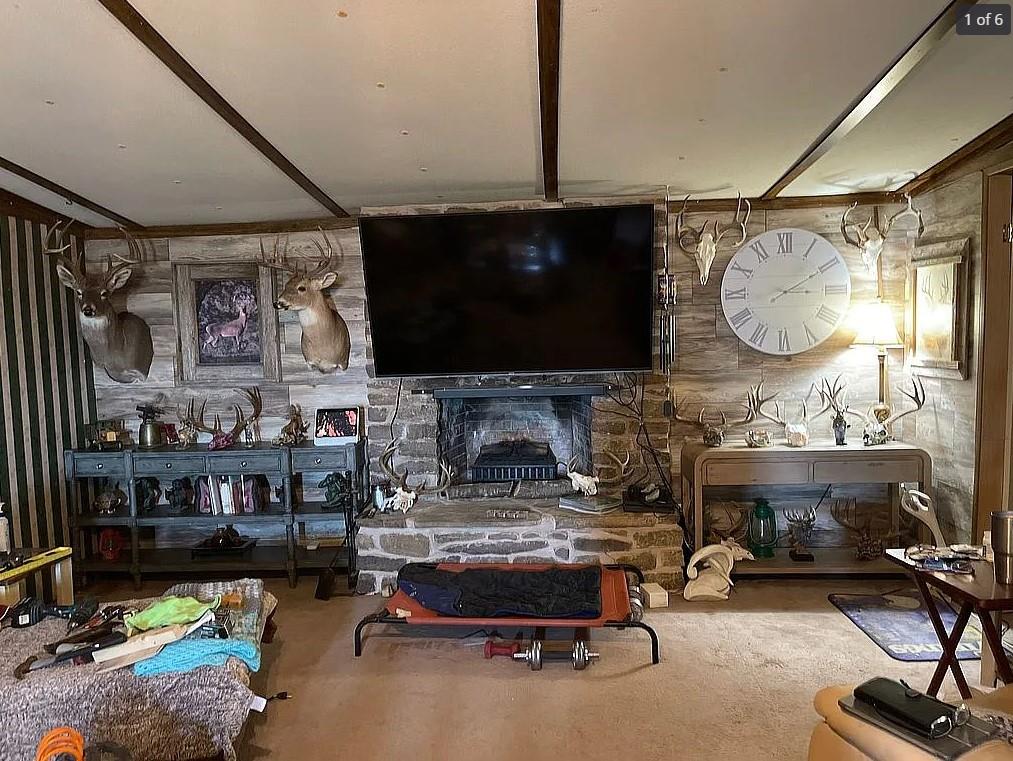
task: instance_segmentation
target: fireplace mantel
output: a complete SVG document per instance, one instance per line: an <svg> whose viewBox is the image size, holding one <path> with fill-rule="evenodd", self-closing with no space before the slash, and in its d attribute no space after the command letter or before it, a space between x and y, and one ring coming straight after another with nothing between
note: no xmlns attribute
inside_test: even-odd
<svg viewBox="0 0 1013 761"><path fill-rule="evenodd" d="M434 399L498 398L521 397L569 396L601 396L605 394L606 388L604 384L564 385L529 385L484 387L480 386L439 388L433 390Z"/></svg>

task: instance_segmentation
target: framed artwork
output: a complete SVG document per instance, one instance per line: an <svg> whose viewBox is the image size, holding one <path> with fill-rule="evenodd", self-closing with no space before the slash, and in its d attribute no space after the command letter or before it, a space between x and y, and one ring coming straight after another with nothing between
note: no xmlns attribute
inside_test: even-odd
<svg viewBox="0 0 1013 761"><path fill-rule="evenodd" d="M916 373L927 376L966 379L969 373L967 352L970 315L968 272L969 240L962 238L916 247L909 269L908 285L907 348L910 365Z"/></svg>
<svg viewBox="0 0 1013 761"><path fill-rule="evenodd" d="M359 420L360 412L357 407L349 407L345 408L318 409L316 413L314 431L314 443L318 446L332 446L358 442L359 438Z"/></svg>
<svg viewBox="0 0 1013 761"><path fill-rule="evenodd" d="M249 262L225 265L177 264L173 266L175 319L179 341L176 374L180 383L225 383L232 385L246 381L280 380L280 355L278 320L272 305L274 285L270 270Z"/></svg>

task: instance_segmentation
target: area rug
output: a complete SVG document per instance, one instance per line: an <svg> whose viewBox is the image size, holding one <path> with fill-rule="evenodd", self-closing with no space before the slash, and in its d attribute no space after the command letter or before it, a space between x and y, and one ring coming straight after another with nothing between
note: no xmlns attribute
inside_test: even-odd
<svg viewBox="0 0 1013 761"><path fill-rule="evenodd" d="M885 652L896 660L914 662L938 661L942 650L923 600L915 588L905 588L882 594L830 594L827 599L834 605ZM982 635L973 616L961 639L957 652L958 660L975 660L981 657ZM951 632L957 613L945 600L934 595L935 605L947 630Z"/></svg>

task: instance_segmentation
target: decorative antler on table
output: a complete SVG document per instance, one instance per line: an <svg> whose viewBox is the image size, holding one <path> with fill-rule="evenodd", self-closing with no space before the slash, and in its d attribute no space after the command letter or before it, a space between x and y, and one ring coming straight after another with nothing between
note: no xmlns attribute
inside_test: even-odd
<svg viewBox="0 0 1013 761"><path fill-rule="evenodd" d="M684 219L690 194L685 195L683 206L676 218L676 243L681 250L696 261L699 271L699 280L701 285L707 284L711 267L716 254L717 245L729 230L737 228L740 232L740 239L735 245L741 245L746 240L746 228L751 210L750 202L739 193L734 222L721 228L716 219L707 221L698 229L685 225ZM739 218L743 201L746 207L746 212L743 218ZM712 225L712 232L707 230L708 224Z"/></svg>
<svg viewBox="0 0 1013 761"><path fill-rule="evenodd" d="M723 411L719 411L720 419L720 424L709 422L705 419L707 407L703 406L696 417L688 416L684 413L688 404L687 400L679 401L678 396L673 396L674 411L672 416L676 420L693 425L703 430L703 440L706 445L716 447L722 444L727 431L750 423L755 419L755 408L750 404L741 405L745 410L745 416L740 420L729 422L726 415Z"/></svg>
<svg viewBox="0 0 1013 761"><path fill-rule="evenodd" d="M800 422L792 422L785 418L784 412L779 402L774 402L774 413L764 411L764 406L776 398L776 392L766 397L763 396L763 382L751 387L748 394L748 404L754 413L783 427L787 445L793 447L802 447L808 444L810 436L808 427L809 419L807 402L808 396L801 401L802 416ZM824 409L818 414L823 414Z"/></svg>
<svg viewBox="0 0 1013 761"><path fill-rule="evenodd" d="M209 451L232 448L238 440L239 435L252 425L261 417L263 405L261 394L257 387L240 389L252 408L252 414L248 417L239 404L234 404L235 416L235 422L230 431L226 432L223 427L219 415L214 416L214 426L208 426L203 419L207 403L206 398L201 404L198 411L194 412L195 403L192 398L188 404L186 413L180 416L181 426L186 429L211 434L212 439L208 446Z"/></svg>
<svg viewBox="0 0 1013 761"><path fill-rule="evenodd" d="M444 493L450 484L454 471L442 459L439 463L439 471L437 482L434 486L429 486L423 481L413 487L408 485L408 472L398 473L393 464L393 459L398 450L399 440L395 438L386 445L379 459L379 465L390 481L395 487L395 494L388 497L382 506L382 510L398 510L406 513L415 503L418 497L427 492Z"/></svg>
<svg viewBox="0 0 1013 761"><path fill-rule="evenodd" d="M916 376L911 379L912 389L910 393L899 386L895 388L898 392L909 399L914 403L914 407L894 414L881 421L873 415L849 409L844 410L849 414L861 418L865 424L863 431L863 441L866 446L882 445L891 439L890 427L902 418L910 414L916 413L924 407L926 400L926 394L922 380Z"/></svg>
<svg viewBox="0 0 1013 761"><path fill-rule="evenodd" d="M872 560L882 556L884 549L884 542L892 536L894 532L874 532L872 528L872 516L867 516L864 520L860 520L857 500L853 498L833 500L831 504L831 515L837 523L853 532L856 536L855 556L859 560Z"/></svg>

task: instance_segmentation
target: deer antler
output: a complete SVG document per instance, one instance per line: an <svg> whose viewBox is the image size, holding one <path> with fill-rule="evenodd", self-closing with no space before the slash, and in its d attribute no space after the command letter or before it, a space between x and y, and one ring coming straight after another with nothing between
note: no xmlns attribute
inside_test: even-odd
<svg viewBox="0 0 1013 761"><path fill-rule="evenodd" d="M819 397L822 405L821 410L812 419L816 419L832 409L836 415L849 411L845 401L846 386L842 381L842 376L838 374L832 385L827 378L822 378L818 386L815 384L811 386L810 393L815 390Z"/></svg>
<svg viewBox="0 0 1013 761"><path fill-rule="evenodd" d="M609 451L604 451L603 454L608 458L613 461L617 469L616 475L607 478L597 474L599 485L610 486L622 483L627 478L633 474L635 468L630 465L631 455L629 451L626 451L625 457L622 461L613 453Z"/></svg>
<svg viewBox="0 0 1013 761"><path fill-rule="evenodd" d="M280 252L279 247L283 236L279 233L275 238L272 249L272 252L269 258L264 248L263 238L259 238L260 256L259 263L269 268L294 274L301 273L302 270L296 265L289 262L288 255L289 235L284 235L284 246Z"/></svg>
<svg viewBox="0 0 1013 761"><path fill-rule="evenodd" d="M326 232L320 227L317 228L323 239L323 245L315 239L312 240L313 245L318 249L322 258L315 269L306 273L308 277L317 277L328 272L337 272L340 268L344 258L344 249L339 240L336 240L340 257L336 263L334 253L329 237Z"/></svg>
<svg viewBox="0 0 1013 761"><path fill-rule="evenodd" d="M684 217L689 199L691 194L687 194L684 199L683 206L676 218L676 240L679 247L683 252L691 256L695 255L704 227L699 230L688 226L684 227ZM689 236L689 242L684 242L685 236Z"/></svg>
<svg viewBox="0 0 1013 761"><path fill-rule="evenodd" d="M912 393L909 393L898 385L897 390L902 394L913 401L916 406L903 412L891 415L887 419L883 425L888 427L903 417L918 411L924 406L926 400L926 396L923 384L920 378L912 377Z"/></svg>
<svg viewBox="0 0 1013 761"><path fill-rule="evenodd" d="M851 236L848 231L848 226L860 227L862 226L849 220L850 214L857 208L858 202L854 201L849 207L842 216L840 228L842 235L847 243L852 246L858 248L863 248L860 239L868 227L872 220L871 216L862 229L862 235L857 239Z"/></svg>
<svg viewBox="0 0 1013 761"><path fill-rule="evenodd" d="M767 397L763 397L762 382L755 386L751 387L748 395L749 405L755 415L759 415L773 422L783 426L789 424L784 418L782 409L779 403L775 403L773 416L763 410L763 406L776 398L777 392L774 393Z"/></svg>
<svg viewBox="0 0 1013 761"><path fill-rule="evenodd" d="M393 464L393 459L398 450L399 440L393 439L386 445L379 459L379 465L391 482L396 484L402 491L413 493L417 496L430 491L439 493L444 491L449 487L454 472L442 459L439 463L439 472L437 483L431 487L427 486L424 481L415 486L408 486L408 472L398 473Z"/></svg>
<svg viewBox="0 0 1013 761"><path fill-rule="evenodd" d="M917 237L921 237L924 231L924 223L921 211L913 207L911 195L905 192L904 196L906 200L906 207L888 218L886 228L882 233L885 238L895 222L899 219L908 216L915 216L918 221L918 228Z"/></svg>
<svg viewBox="0 0 1013 761"><path fill-rule="evenodd" d="M831 504L831 515L836 522L848 529L856 533L860 534L869 530L871 523L871 519L867 519L861 523L858 522L858 509L857 502L852 499L846 499L844 500L834 500Z"/></svg>
<svg viewBox="0 0 1013 761"><path fill-rule="evenodd" d="M252 415L247 417L239 404L234 405L236 420L231 432L229 436L234 439L247 428L260 418L262 413L263 405L262 397L259 388L255 387L241 389L241 392L251 404L252 410ZM218 424L218 420L216 416L216 424Z"/></svg>
<svg viewBox="0 0 1013 761"><path fill-rule="evenodd" d="M207 400L202 401L198 412L195 413L195 401L192 397L188 403L185 415L180 416L181 422L189 424L195 430L213 435L220 435L224 432L221 427L219 416L215 416L215 427L209 427L204 421L204 416Z"/></svg>
<svg viewBox="0 0 1013 761"><path fill-rule="evenodd" d="M692 424L705 430L713 428L732 428L750 423L755 419L755 411L751 405L740 405L747 411L742 420L729 422L726 415L723 411L719 411L721 421L720 424L706 422L705 417L707 408L702 406L697 417L688 417L683 413L689 403L685 400L679 401L677 397L673 397L673 403L674 407L673 418L681 422Z"/></svg>
<svg viewBox="0 0 1013 761"><path fill-rule="evenodd" d="M714 220L715 238L715 242L719 242L724 235L731 229L735 227L739 228L741 234L740 239L735 245L738 246L745 242L746 236L746 226L748 222L751 211L751 205L748 199L743 199L739 191L734 221L733 223L719 230L718 222ZM743 201L745 201L746 209L746 214L740 221L739 216Z"/></svg>
<svg viewBox="0 0 1013 761"><path fill-rule="evenodd" d="M82 282L85 276L81 266L82 260L82 255L73 256L66 253L71 247L71 243L64 244L64 236L71 223L71 219L64 222L57 222L48 232L43 251L45 255L55 256L58 263L68 270L75 280Z"/></svg>

